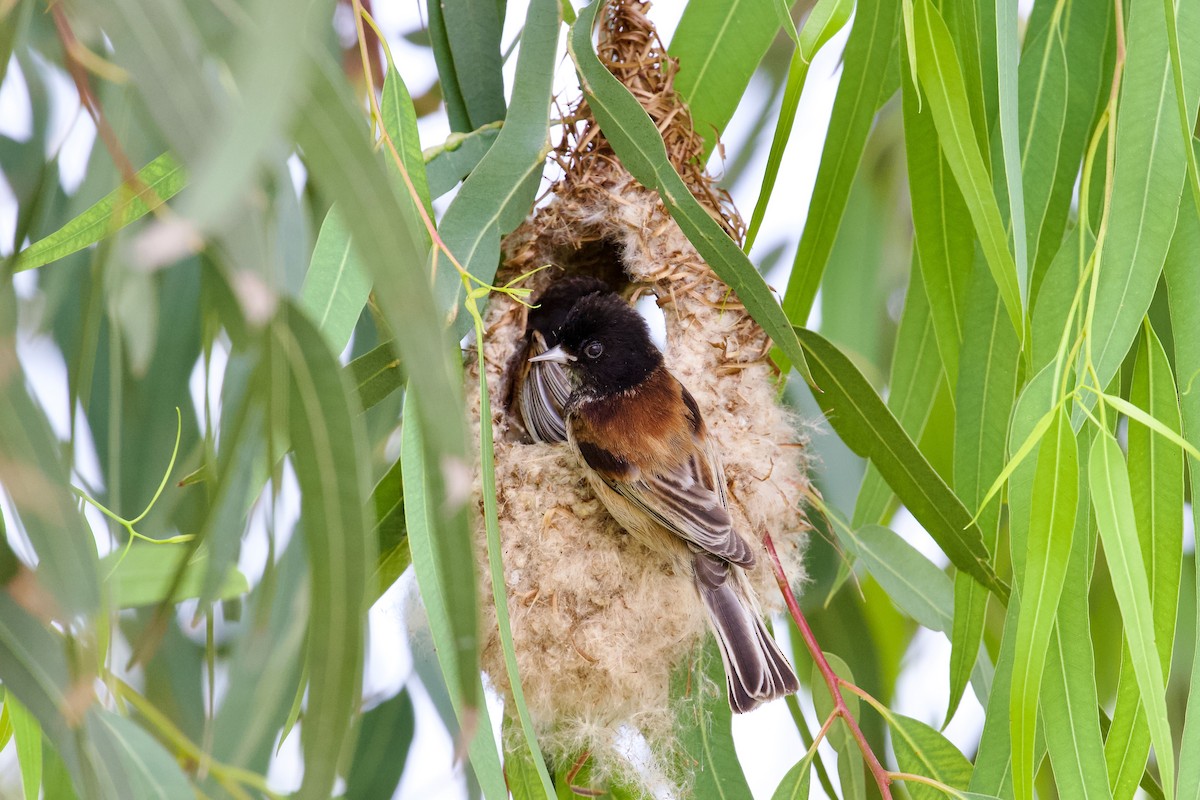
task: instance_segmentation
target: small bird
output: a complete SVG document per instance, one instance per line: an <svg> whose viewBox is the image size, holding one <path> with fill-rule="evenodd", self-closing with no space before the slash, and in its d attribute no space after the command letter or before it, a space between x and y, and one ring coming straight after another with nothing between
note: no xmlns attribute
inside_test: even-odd
<svg viewBox="0 0 1200 800"><path fill-rule="evenodd" d="M597 293L613 294L609 285L600 279L587 276L572 276L562 278L549 285L538 298L537 303L528 313L525 335L507 370L509 376L506 406L520 418L530 438L537 442L552 443L567 441L563 410L572 391L566 370L560 364L553 362L530 363L529 358L541 354L558 343L557 330L562 325L571 309L581 297Z"/></svg>
<svg viewBox="0 0 1200 800"><path fill-rule="evenodd" d="M616 294L590 294L576 301L558 332L556 346L529 360L563 364L572 374L575 386L564 409L568 443L583 463L590 485L621 526L652 550L669 555L682 573L692 576L720 646L731 709L741 714L764 702L799 690L795 673L762 622L755 594L744 572L756 562L748 542L733 529L720 457L692 395L667 369L642 317Z"/></svg>

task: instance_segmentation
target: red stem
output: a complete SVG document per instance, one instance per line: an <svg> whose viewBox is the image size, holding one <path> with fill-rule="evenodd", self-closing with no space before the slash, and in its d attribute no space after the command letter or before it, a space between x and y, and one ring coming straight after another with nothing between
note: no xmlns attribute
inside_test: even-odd
<svg viewBox="0 0 1200 800"><path fill-rule="evenodd" d="M834 715L843 717L857 744L884 800L892 800L890 789L891 777L876 757L857 722L851 714L840 691L841 681L828 662L813 632L801 610L784 572L770 535L766 534L763 542L769 555L773 571L790 613L797 626L812 657L823 677L834 703Z"/></svg>

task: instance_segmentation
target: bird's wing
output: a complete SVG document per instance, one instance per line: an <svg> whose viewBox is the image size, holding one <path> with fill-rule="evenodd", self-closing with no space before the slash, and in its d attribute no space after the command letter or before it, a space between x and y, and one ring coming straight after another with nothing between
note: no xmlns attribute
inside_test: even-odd
<svg viewBox="0 0 1200 800"><path fill-rule="evenodd" d="M577 446L586 463L616 492L638 507L665 528L686 541L691 547L744 567L754 566L754 556L747 542L735 531L725 503L723 473L711 447L706 440L703 447L697 447L676 468L649 473L589 443L580 442Z"/></svg>
<svg viewBox="0 0 1200 800"><path fill-rule="evenodd" d="M537 441L547 443L566 441L566 431L563 410L571 393L571 388L567 372L560 364L552 362L527 363L528 372L521 386L521 411L527 431ZM541 334L535 331L532 337L528 357L543 354L547 349Z"/></svg>

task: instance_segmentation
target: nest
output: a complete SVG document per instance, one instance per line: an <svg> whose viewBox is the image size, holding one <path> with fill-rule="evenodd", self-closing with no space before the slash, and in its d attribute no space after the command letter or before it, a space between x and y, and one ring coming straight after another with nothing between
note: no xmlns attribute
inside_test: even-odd
<svg viewBox="0 0 1200 800"><path fill-rule="evenodd" d="M519 422L497 403L491 421L495 435L495 470L507 594L517 659L527 703L545 753L559 765L589 751L594 774L630 771L616 744L632 727L646 739L653 755L661 756L675 747L669 687L672 672L695 652L708 634L706 613L689 577L675 573L667 560L648 551L623 532L592 493L569 447L524 443ZM801 556L808 528L801 504L808 489L802 428L776 401L776 378L767 356L771 342L671 220L656 193L639 185L617 160L582 99L564 121L564 135L555 155L564 170L547 203L507 238L499 284L549 263L526 284L536 293L564 273L589 273L606 279L631 299L649 294L656 298L666 320L666 366L690 389L722 454L735 528L758 550L758 566L748 574L766 612L782 607L761 539L770 532L793 584L803 581ZM694 194L734 239L741 239L742 223L727 195L717 189L699 161L703 144L672 85L676 68L645 14L647 3L619 0L606 6L598 51L603 62L628 86L657 123L674 164ZM505 397L504 370L525 329L526 307L497 295L486 313L485 358L490 397ZM507 697L508 684L493 612L485 606L483 662L495 688ZM482 523L476 541L483 597L491 597ZM468 358L468 382L478 379L476 361Z"/></svg>

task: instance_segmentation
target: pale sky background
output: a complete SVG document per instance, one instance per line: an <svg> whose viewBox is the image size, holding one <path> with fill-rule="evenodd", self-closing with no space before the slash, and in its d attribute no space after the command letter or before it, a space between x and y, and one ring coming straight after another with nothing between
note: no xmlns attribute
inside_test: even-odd
<svg viewBox="0 0 1200 800"><path fill-rule="evenodd" d="M456 800L464 795L463 772L452 763L452 744L419 680L414 677L407 630L415 589L410 572L370 611L371 639L365 696L378 699L393 694L407 681L417 710L417 731L397 798L408 800ZM822 50L812 65L772 203L755 248L756 255L785 244L784 258L767 279L774 287L783 288L808 207L840 70L840 59L849 25ZM777 701L734 719L734 733L739 755L756 798L769 798L783 775L805 752L784 704ZM938 727L946 706L949 644L944 635L921 628L903 666L892 709ZM42 63L41 68L54 87L53 150L61 146L60 161L64 187L72 192L80 183L95 133L88 116L81 114L73 86L64 74ZM431 50L410 45L400 36L423 25L424 3L419 0L375 0L376 19L387 36L397 65L414 96L428 88L437 76ZM33 336L26 325L19 337L19 353L57 433L65 439L68 432L66 366L56 346L47 337ZM19 67L13 62L0 92L0 132L19 139L31 136L29 107ZM757 75L722 139L731 153L753 138L752 126L769 87L766 80ZM969 753L982 726L983 712L970 691L945 734ZM292 734L270 772L270 782L282 792L299 786L299 737ZM265 556L264 509L259 507L239 565L253 581L261 573ZM940 566L948 563L938 548L907 512L900 512L892 527ZM669 42L684 5L682 1L660 0L650 12L664 42ZM0 254L11 240L16 210L11 190L0 177ZM424 148L441 143L450 131L444 114L438 113L418 121ZM78 458L80 478L98 484L95 454L83 423ZM563 42L555 86L565 101L575 97L576 79ZM506 48L517 36L525 14L526 0L510 0L503 39ZM277 530L289 528L296 513L294 484L287 482L276 516ZM731 189L736 204L747 218L757 198L757 181L747 180ZM18 275L18 292L25 298L37 294L37 271ZM14 747L10 744L0 755L0 775L15 775ZM746 175L762 175L768 151L765 145L756 151ZM111 548L102 519L89 510L103 553ZM198 364L191 383L198 407L203 390L203 373ZM505 68L506 90L511 91L516 57ZM218 352L212 371L218 377L224 368L224 353ZM814 730L819 724L807 699L802 699ZM825 763L832 769L835 756L824 746ZM499 704L492 698L493 720L499 720ZM1022 0L1022 16L1027 15L1031 0ZM814 781L814 798L822 791Z"/></svg>

